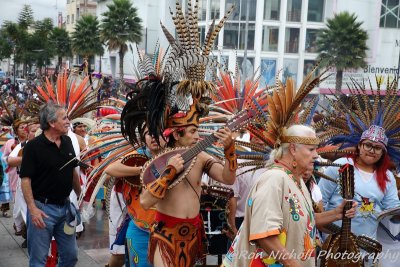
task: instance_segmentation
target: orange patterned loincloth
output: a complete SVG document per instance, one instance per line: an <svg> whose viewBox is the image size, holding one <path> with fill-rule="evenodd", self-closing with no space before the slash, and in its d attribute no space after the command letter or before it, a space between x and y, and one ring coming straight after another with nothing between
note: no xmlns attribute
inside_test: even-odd
<svg viewBox="0 0 400 267"><path fill-rule="evenodd" d="M203 223L200 214L194 218L190 219L180 219L157 212L156 215L156 222L151 230L148 257L149 255L149 262L153 264L155 250L158 246L160 250L162 259L166 266L175 267L184 267L195 266L196 260L205 258L202 247L202 242L205 237Z"/></svg>

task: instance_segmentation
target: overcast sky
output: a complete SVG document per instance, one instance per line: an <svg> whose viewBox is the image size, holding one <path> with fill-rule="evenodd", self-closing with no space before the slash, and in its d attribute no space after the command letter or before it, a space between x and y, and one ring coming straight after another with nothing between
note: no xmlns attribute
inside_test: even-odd
<svg viewBox="0 0 400 267"><path fill-rule="evenodd" d="M33 15L35 20L41 20L47 17L52 18L54 25L56 25L58 12L65 12L66 0L0 0L1 13L0 14L0 25L2 25L5 20L9 20L15 22L18 20L18 16L22 9L24 4L27 4L31 6L33 10Z"/></svg>

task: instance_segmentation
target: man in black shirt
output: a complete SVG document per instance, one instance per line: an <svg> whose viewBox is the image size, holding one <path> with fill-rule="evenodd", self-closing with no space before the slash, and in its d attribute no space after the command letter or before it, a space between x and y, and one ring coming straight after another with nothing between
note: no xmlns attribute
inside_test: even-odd
<svg viewBox="0 0 400 267"><path fill-rule="evenodd" d="M68 197L73 188L78 197L81 192L78 173L75 169L76 161L72 160L75 156L71 139L66 135L70 126L70 122L64 108L49 101L40 111L40 125L43 133L29 142L24 148L20 173L22 190L28 207L27 221L28 247L30 266L45 266L47 256L52 236L56 240L60 258L58 266L74 266L77 261L77 248L75 234L70 235L64 232L64 226L67 222L67 215L77 211L70 204Z"/></svg>

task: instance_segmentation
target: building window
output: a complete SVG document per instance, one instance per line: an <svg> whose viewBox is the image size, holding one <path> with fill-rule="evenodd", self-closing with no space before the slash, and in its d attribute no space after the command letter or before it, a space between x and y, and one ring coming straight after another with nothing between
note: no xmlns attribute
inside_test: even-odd
<svg viewBox="0 0 400 267"><path fill-rule="evenodd" d="M271 59L265 58L267 59L261 59L261 63L260 68L261 73L260 86L263 87L264 87L276 84L275 83L276 73L276 59Z"/></svg>
<svg viewBox="0 0 400 267"><path fill-rule="evenodd" d="M324 1L325 0L309 0L308 5L307 21L316 22L322 22L323 20Z"/></svg>
<svg viewBox="0 0 400 267"><path fill-rule="evenodd" d="M216 19L220 17L220 0L210 0L210 18L211 20L215 18L217 18Z"/></svg>
<svg viewBox="0 0 400 267"><path fill-rule="evenodd" d="M71 23L70 22L70 17L71 16L67 15L67 24Z"/></svg>
<svg viewBox="0 0 400 267"><path fill-rule="evenodd" d="M317 29L307 29L306 32L305 48L306 52L312 53L316 53L317 51L317 44L316 46L317 35L319 30Z"/></svg>
<svg viewBox="0 0 400 267"><path fill-rule="evenodd" d="M71 24L74 24L74 14L72 14L71 17Z"/></svg>
<svg viewBox="0 0 400 267"><path fill-rule="evenodd" d="M245 21L246 19L246 13L247 5L249 5L249 21L255 21L256 17L256 10L257 0L226 0L226 6L225 10L227 11L231 9L232 5L235 5L235 8L229 18L229 20L238 21L240 20ZM249 1L248 3L246 2Z"/></svg>
<svg viewBox="0 0 400 267"><path fill-rule="evenodd" d="M229 22L224 24L224 48L237 49L241 50L245 49L246 38L247 38L247 50L254 50L255 29L255 25L256 9L257 0L242 0L226 0L226 4L225 9L227 11L231 9L234 4L235 8L229 18ZM249 5L248 24L248 33L246 37L245 30L246 26L246 13L247 5ZM215 1L216 6L218 1Z"/></svg>
<svg viewBox="0 0 400 267"><path fill-rule="evenodd" d="M71 3L70 2L70 0L67 0L67 4Z"/></svg>
<svg viewBox="0 0 400 267"><path fill-rule="evenodd" d="M249 21L255 21L256 19L256 12L257 0L241 0L241 20L246 20L246 14L247 6L249 6ZM247 3L248 2L250 3Z"/></svg>
<svg viewBox="0 0 400 267"><path fill-rule="evenodd" d="M280 27L267 26L263 26L263 30L262 49L264 51L278 51L279 28Z"/></svg>
<svg viewBox="0 0 400 267"><path fill-rule="evenodd" d="M304 78L312 71L316 63L316 61L314 60L304 60L304 64L303 75ZM315 75L318 75L319 73L318 68L315 73Z"/></svg>
<svg viewBox="0 0 400 267"><path fill-rule="evenodd" d="M302 0L288 0L287 3L287 21L296 22L300 22L301 16Z"/></svg>
<svg viewBox="0 0 400 267"><path fill-rule="evenodd" d="M281 0L265 0L264 3L264 20L279 20L280 16L280 4Z"/></svg>
<svg viewBox="0 0 400 267"><path fill-rule="evenodd" d="M299 37L300 29L298 28L286 28L285 41L285 53L298 53L299 41Z"/></svg>
<svg viewBox="0 0 400 267"><path fill-rule="evenodd" d="M248 57L247 58L246 62L244 62L244 58L242 57L237 57L237 61L239 69L240 74L239 78L240 76L243 80L243 81L248 78L249 80L254 74L254 58Z"/></svg>
<svg viewBox="0 0 400 267"><path fill-rule="evenodd" d="M207 5L206 7L207 0L201 0L197 3L199 4L198 10L199 9L198 15L198 19L201 21L205 21L206 19ZM192 10L194 7L195 6L192 6ZM187 9L187 6L186 7Z"/></svg>
<svg viewBox="0 0 400 267"><path fill-rule="evenodd" d="M227 49L237 49L238 47L239 26L239 23L225 23L224 26L224 48Z"/></svg>
<svg viewBox="0 0 400 267"><path fill-rule="evenodd" d="M238 21L240 17L240 0L226 0L226 6L225 8L226 12L231 9L234 4L235 6L235 7L232 13L229 18L229 20L236 21Z"/></svg>
<svg viewBox="0 0 400 267"><path fill-rule="evenodd" d="M227 69L228 69L229 65L229 56L221 56L221 58L220 62L222 65L223 66Z"/></svg>
<svg viewBox="0 0 400 267"><path fill-rule="evenodd" d="M200 44L203 44L205 39L205 33L206 35L205 30L205 26L199 26L199 32Z"/></svg>
<svg viewBox="0 0 400 267"><path fill-rule="evenodd" d="M295 85L296 84L298 68L298 60L296 59L284 59L283 64L282 80L285 85L287 79L290 78L291 78L295 81Z"/></svg>
<svg viewBox="0 0 400 267"><path fill-rule="evenodd" d="M381 10L380 23L380 27L387 28L398 28L400 27L399 22L399 7L400 5L399 0L382 0Z"/></svg>
<svg viewBox="0 0 400 267"><path fill-rule="evenodd" d="M218 0L209 0L209 6L207 6L207 0L199 0L198 5L199 12L198 13L198 17L199 21L205 21L206 19L207 12L208 12L210 17L208 18L211 20L215 19L219 19L220 13L220 1ZM194 7L192 4L192 9L194 9ZM187 9L187 5L186 7L186 11L188 11Z"/></svg>
<svg viewBox="0 0 400 267"><path fill-rule="evenodd" d="M224 48L227 49L236 49L243 50L245 47L245 27L246 23L225 23L224 28ZM249 50L253 50L254 48L255 28L255 23L249 23L248 27L247 44L247 49Z"/></svg>
<svg viewBox="0 0 400 267"><path fill-rule="evenodd" d="M76 13L76 20L79 20L80 15L80 11L79 8L77 8Z"/></svg>
<svg viewBox="0 0 400 267"><path fill-rule="evenodd" d="M247 49L250 50L254 50L255 29L255 23L249 23L248 27L247 42ZM240 23L240 30L239 49L241 50L245 49L246 36L245 32L246 33L245 29L246 27L246 23Z"/></svg>

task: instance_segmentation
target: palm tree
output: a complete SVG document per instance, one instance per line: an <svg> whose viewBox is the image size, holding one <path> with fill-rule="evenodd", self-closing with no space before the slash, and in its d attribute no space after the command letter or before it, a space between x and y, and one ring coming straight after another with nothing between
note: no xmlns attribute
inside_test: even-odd
<svg viewBox="0 0 400 267"><path fill-rule="evenodd" d="M139 43L142 38L142 20L137 15L137 9L133 6L129 0L113 0L113 4L107 5L108 10L102 14L103 18L101 28L101 37L108 47L109 50L118 50L119 58L119 67L121 84L123 84L123 75L124 77L123 62L124 56L128 49L127 42L132 42Z"/></svg>
<svg viewBox="0 0 400 267"><path fill-rule="evenodd" d="M57 72L61 71L62 61L62 57L72 56L71 47L71 40L69 36L67 31L63 28L61 28L55 27L52 31L50 35L50 43L51 43L58 58L57 68Z"/></svg>
<svg viewBox="0 0 400 267"><path fill-rule="evenodd" d="M336 68L336 93L340 93L342 85L343 73L345 69L365 67L366 63L365 61L367 48L366 42L368 38L367 32L361 28L362 22L357 22L357 15L346 12L342 12L335 15L333 19L328 19L326 28L320 31L317 38L317 47L319 54L318 58L321 62L321 66L332 66Z"/></svg>
<svg viewBox="0 0 400 267"><path fill-rule="evenodd" d="M90 57L93 57L95 55L101 55L104 50L100 38L99 26L99 22L95 16L88 14L90 15L84 15L77 21L74 32L72 34L72 48L73 52L85 58L88 58L88 62L90 62Z"/></svg>
<svg viewBox="0 0 400 267"><path fill-rule="evenodd" d="M23 29L20 28L18 24L10 21L5 21L2 26L3 33L8 42L12 47L13 58L14 68L13 66L14 72L14 83L15 81L16 75L16 71L18 68L18 64L22 62L23 55L25 50L24 44L26 39L27 31Z"/></svg>

